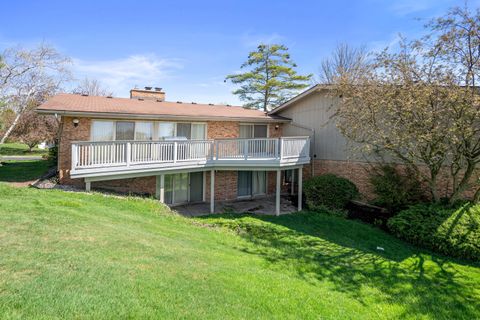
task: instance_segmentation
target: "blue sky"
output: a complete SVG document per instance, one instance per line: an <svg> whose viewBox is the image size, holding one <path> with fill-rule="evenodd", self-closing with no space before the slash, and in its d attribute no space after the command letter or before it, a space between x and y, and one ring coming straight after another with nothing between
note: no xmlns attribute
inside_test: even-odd
<svg viewBox="0 0 480 320"><path fill-rule="evenodd" d="M258 0L216 1L23 1L3 2L1 11L9 13L0 19L0 48L19 45L25 47L31 47L43 40L73 59L72 71L78 80L86 77L98 79L118 96L128 96L128 90L136 85L141 87L149 85L163 87L169 100L239 104L238 99L231 94L233 86L223 81L225 75L236 72L247 56L260 42L286 44L290 49L291 55L302 73L317 73L322 59L328 56L338 43L346 42L354 46L364 45L373 50L396 44L399 32L411 38L419 36L426 20L442 14L452 6L463 5L464 1L438 0L414 0L314 1L290 0L262 1ZM479 0L469 2L470 7L479 6Z"/></svg>

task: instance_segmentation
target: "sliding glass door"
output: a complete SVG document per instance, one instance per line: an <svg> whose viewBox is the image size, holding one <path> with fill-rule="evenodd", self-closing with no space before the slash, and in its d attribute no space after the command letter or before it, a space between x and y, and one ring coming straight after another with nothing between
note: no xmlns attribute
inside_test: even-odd
<svg viewBox="0 0 480 320"><path fill-rule="evenodd" d="M237 188L237 197L248 197L266 194L266 171L238 171Z"/></svg>
<svg viewBox="0 0 480 320"><path fill-rule="evenodd" d="M165 203L170 204L180 204L190 202L198 202L203 201L203 172L195 172L193 173L187 173L171 174L165 175L165 187L164 191Z"/></svg>

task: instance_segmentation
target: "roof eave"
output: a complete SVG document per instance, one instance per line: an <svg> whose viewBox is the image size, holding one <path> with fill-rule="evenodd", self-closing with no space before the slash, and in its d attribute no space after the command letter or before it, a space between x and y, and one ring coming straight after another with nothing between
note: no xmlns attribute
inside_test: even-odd
<svg viewBox="0 0 480 320"><path fill-rule="evenodd" d="M277 116L276 118L270 117L263 118L255 117L233 117L211 116L196 116L174 115L158 115L135 113L125 113L103 112L68 111L67 110L43 109L38 109L37 107L36 112L43 114L47 114L69 116L94 117L100 118L121 119L137 119L166 120L202 120L206 121L210 120L233 121L256 122L264 122L287 123L292 120L285 117Z"/></svg>

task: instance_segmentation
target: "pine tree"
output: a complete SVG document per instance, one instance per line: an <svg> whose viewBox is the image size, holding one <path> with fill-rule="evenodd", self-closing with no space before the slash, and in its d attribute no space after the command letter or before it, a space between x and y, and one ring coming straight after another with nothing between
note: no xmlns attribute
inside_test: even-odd
<svg viewBox="0 0 480 320"><path fill-rule="evenodd" d="M294 70L297 66L291 59L288 53L288 48L283 45L275 44L268 45L262 44L258 46L257 50L249 53L247 61L241 67L242 69L246 68L250 69L244 73L228 75L225 79L230 81L234 84L240 85L240 88L234 91L233 94L238 95L240 99L245 102L244 107L249 108L263 109L266 112L279 105L298 93L298 91L309 86L309 81L313 75L300 75Z"/></svg>

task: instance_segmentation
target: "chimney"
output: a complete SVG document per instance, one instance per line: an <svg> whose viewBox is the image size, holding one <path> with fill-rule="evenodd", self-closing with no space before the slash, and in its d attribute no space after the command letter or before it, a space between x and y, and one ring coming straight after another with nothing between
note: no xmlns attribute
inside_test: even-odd
<svg viewBox="0 0 480 320"><path fill-rule="evenodd" d="M141 99L148 100L161 101L165 101L165 92L162 91L162 88L156 87L154 88L150 87L146 87L143 89L139 89L135 88L130 90L130 98L133 99Z"/></svg>

